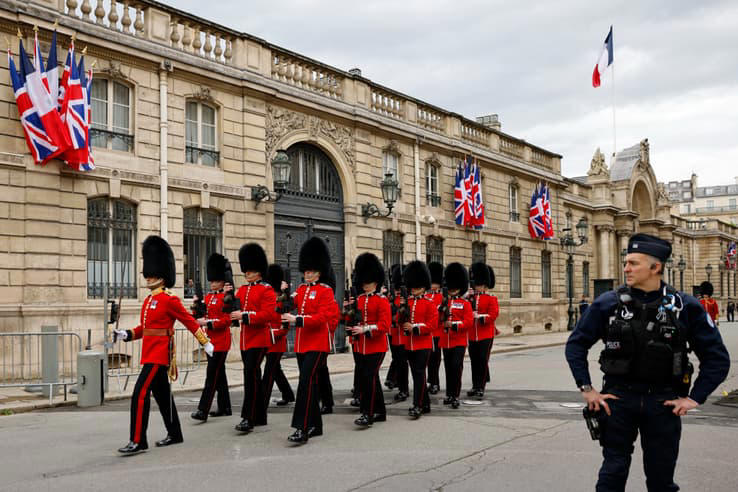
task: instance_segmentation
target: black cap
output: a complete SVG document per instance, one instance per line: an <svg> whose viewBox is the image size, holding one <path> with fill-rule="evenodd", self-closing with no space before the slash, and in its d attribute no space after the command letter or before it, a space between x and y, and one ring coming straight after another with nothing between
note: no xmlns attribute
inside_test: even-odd
<svg viewBox="0 0 738 492"><path fill-rule="evenodd" d="M652 256L664 263L670 257L672 249L671 245L669 242L654 236L646 234L639 233L630 237L627 250L628 253L640 253Z"/></svg>

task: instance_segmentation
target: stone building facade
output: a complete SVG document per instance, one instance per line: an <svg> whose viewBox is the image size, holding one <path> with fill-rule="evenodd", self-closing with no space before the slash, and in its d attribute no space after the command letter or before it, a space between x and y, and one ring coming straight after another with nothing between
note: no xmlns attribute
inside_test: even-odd
<svg viewBox="0 0 738 492"><path fill-rule="evenodd" d="M36 24L44 53L48 50L54 23L58 21L59 60L64 60L71 36L76 35L76 47L87 47L86 64L94 63L92 102L96 170L77 173L55 160L43 167L34 164L25 144L5 61L0 64L0 331L32 331L47 323L66 331L91 332L94 345L103 341L102 286L109 280L112 296L124 295L122 326L134 325L146 291L141 285L141 242L148 234L160 234L170 242L177 258L177 293L185 294L187 280L202 280L204 259L209 251L221 251L236 263L238 247L248 240L263 243L270 258L294 269L301 240L314 233L326 238L332 251L340 290L356 255L369 250L389 262L436 258L447 262L484 260L495 268L502 315L497 325L505 333L566 330L568 297L594 296L596 288L620 282L620 253L631 233L642 230L674 241L675 260L684 258L686 265L680 273L675 262L669 277L687 290L705 278L703 263L718 264L723 244L736 237L736 227L717 220L696 225L673 214L651 166L647 140L620 153L609 168L597 150L587 177L568 178L561 175L561 156L503 132L496 117L474 121L375 83L354 70L347 72L151 0L108 4L58 0L0 1L0 29L9 38L20 28L27 47L31 45ZM473 155L482 167L487 226L481 232L462 228L454 223L453 187L455 166L466 155ZM527 227L531 193L538 182L549 183L556 235L553 241L531 240ZM387 171L398 179L401 196L388 217L362 217L362 204L373 203L385 210L379 184ZM270 163L280 148L287 151L293 165L290 189L275 201ZM575 250L571 262L558 240L567 224L571 230L582 217L588 220L588 242ZM271 191L271 200L255 201L251 191L263 184ZM735 295L735 277L719 295Z"/></svg>

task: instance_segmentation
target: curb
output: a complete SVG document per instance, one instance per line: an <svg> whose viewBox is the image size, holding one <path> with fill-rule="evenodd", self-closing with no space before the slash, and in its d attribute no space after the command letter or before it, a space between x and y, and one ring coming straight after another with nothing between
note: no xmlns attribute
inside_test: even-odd
<svg viewBox="0 0 738 492"><path fill-rule="evenodd" d="M66 407L76 405L77 401L71 399L66 401L56 402L50 405L46 403L33 404L6 409L12 412L12 414L28 413L37 410L62 407ZM496 350L493 348L492 355L528 350L561 346L566 344L565 340L564 342L555 342L531 346L521 346L501 348ZM201 390L201 387L193 387L191 388L180 388L171 390L173 394L181 394ZM104 401L117 401L131 398L131 395L121 395L106 396ZM353 369L340 369L331 372L331 374L347 374L353 372ZM229 385L229 388L241 388L242 384ZM297 380L300 376L289 376L287 380ZM467 352L465 359L469 358Z"/></svg>

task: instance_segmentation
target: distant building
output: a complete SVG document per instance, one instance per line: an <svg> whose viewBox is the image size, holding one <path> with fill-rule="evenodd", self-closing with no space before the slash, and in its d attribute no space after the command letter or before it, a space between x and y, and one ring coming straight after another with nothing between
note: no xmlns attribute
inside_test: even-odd
<svg viewBox="0 0 738 492"><path fill-rule="evenodd" d="M738 224L738 177L734 178L736 183L724 185L697 187L698 176L693 174L690 180L676 181L669 182L664 185L668 194L669 199L672 203L672 213L680 215L685 218L701 220L718 219L734 224Z"/></svg>

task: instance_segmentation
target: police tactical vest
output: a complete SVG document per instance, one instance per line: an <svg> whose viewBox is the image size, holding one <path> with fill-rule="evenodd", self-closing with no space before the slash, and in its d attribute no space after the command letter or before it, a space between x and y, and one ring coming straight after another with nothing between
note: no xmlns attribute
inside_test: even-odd
<svg viewBox="0 0 738 492"><path fill-rule="evenodd" d="M681 297L671 286L662 286L662 296L652 302L644 303L634 298L626 285L617 289L618 301L616 312L610 317L604 340L605 347L599 358L601 369L606 375L636 383L641 383L675 388L680 394L686 394L691 379L692 367L688 360L687 327L678 317L683 306Z"/></svg>

